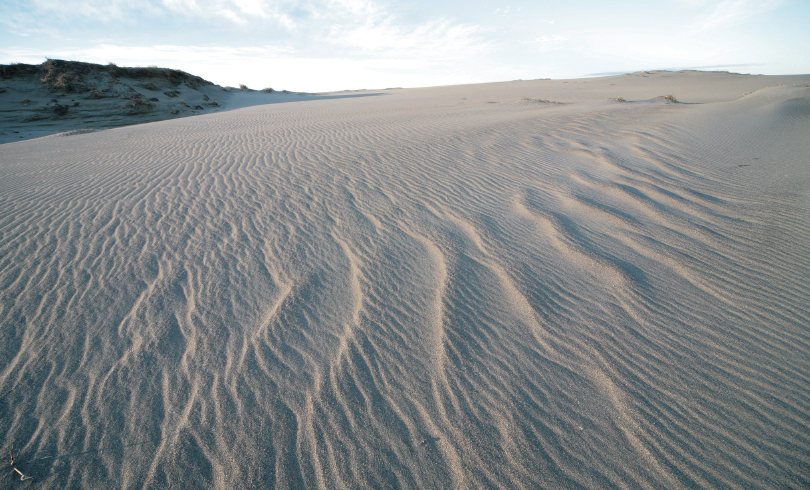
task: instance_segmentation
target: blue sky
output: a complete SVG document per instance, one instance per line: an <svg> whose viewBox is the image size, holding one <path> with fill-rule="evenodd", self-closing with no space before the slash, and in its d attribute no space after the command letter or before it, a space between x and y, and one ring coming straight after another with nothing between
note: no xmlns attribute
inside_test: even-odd
<svg viewBox="0 0 810 490"><path fill-rule="evenodd" d="M424 0L415 1L355 0L3 0L0 4L0 63L40 63L48 57L132 66L158 66L182 69L222 85L313 91L425 86L541 78L570 78L642 70L665 69L700 69L769 74L810 73L810 0L623 0L605 1L583 0L554 1Z"/></svg>

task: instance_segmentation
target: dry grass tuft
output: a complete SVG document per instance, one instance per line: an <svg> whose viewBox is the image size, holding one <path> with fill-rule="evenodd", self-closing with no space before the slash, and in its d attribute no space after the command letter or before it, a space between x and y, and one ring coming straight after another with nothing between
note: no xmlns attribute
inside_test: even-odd
<svg viewBox="0 0 810 490"><path fill-rule="evenodd" d="M523 97L522 100L529 102L548 104L562 104L561 102L553 101L544 99L527 97Z"/></svg>
<svg viewBox="0 0 810 490"><path fill-rule="evenodd" d="M56 136L64 137L67 136L71 136L81 134L96 132L96 128L81 128L83 129L79 129L67 131L61 133L57 133Z"/></svg>

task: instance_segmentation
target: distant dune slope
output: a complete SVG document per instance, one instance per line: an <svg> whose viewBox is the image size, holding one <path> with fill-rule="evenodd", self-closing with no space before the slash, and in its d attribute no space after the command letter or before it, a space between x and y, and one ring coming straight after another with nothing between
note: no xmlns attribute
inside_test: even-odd
<svg viewBox="0 0 810 490"><path fill-rule="evenodd" d="M183 71L156 67L126 67L50 59L39 65L18 64L0 65L0 143L24 140L62 132L84 132L213 112L233 106L234 98L238 99L236 105L241 106L301 99L303 94L294 94L287 91L271 94L272 89L257 91L246 89L224 88Z"/></svg>
<svg viewBox="0 0 810 490"><path fill-rule="evenodd" d="M0 442L14 448L15 466L39 488L453 488L591 489L810 488L810 147L810 77L752 77L720 73L656 72L598 79L526 82L382 91L375 95L262 106L63 137L40 138L0 146ZM7 467L0 479L9 488L26 485Z"/></svg>

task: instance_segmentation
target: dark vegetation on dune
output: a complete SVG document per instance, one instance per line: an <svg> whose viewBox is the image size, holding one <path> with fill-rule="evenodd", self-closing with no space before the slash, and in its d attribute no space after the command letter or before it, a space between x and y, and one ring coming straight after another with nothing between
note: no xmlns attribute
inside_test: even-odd
<svg viewBox="0 0 810 490"><path fill-rule="evenodd" d="M19 63L0 65L0 78L7 79L17 77L38 77L42 83L55 90L80 93L95 89L94 84L88 79L95 75L107 75L113 78L128 78L137 80L158 79L169 83L175 86L185 83L192 87L213 85L213 83L180 70L154 67L120 67L112 63L105 65L83 62L49 59L41 64L35 65Z"/></svg>
<svg viewBox="0 0 810 490"><path fill-rule="evenodd" d="M15 139L41 135L42 131L52 132L121 126L195 114L218 107L216 95L222 88L202 78L180 70L154 67L120 67L112 63L105 65L84 62L50 59L38 65L18 63L0 66L0 92L7 103L0 112L0 137L12 135Z"/></svg>

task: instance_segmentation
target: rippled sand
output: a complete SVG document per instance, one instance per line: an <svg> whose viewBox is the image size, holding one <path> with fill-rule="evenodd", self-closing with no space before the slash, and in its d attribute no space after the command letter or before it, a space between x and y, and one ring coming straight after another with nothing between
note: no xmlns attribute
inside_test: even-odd
<svg viewBox="0 0 810 490"><path fill-rule="evenodd" d="M0 479L7 488L409 488L442 489L503 488L810 488L810 167L810 77L758 77L711 73L642 73L619 77L344 93L326 100L276 104L78 135L46 138L0 145L0 442L14 447L15 467L35 480L24 482L6 466Z"/></svg>

